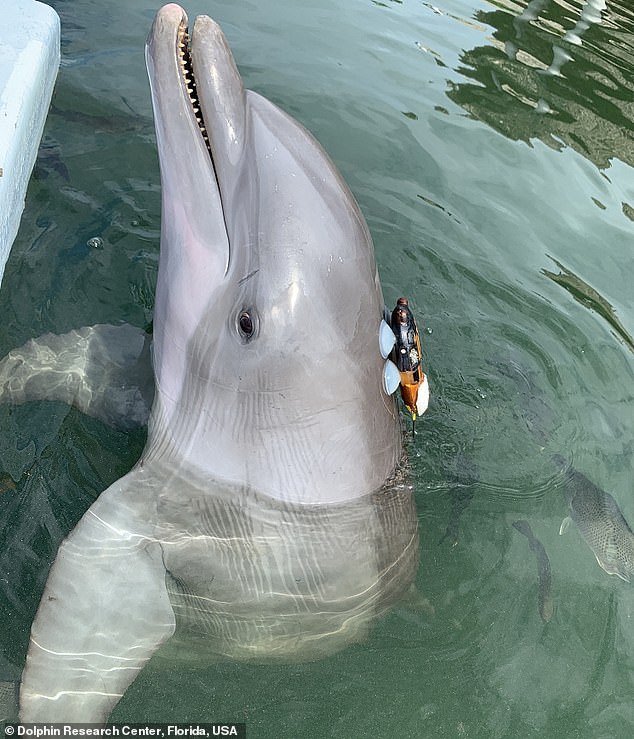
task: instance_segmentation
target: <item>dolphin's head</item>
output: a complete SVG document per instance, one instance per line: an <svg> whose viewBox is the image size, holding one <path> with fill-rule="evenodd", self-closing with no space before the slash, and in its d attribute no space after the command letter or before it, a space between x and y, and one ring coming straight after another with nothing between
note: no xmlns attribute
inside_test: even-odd
<svg viewBox="0 0 634 739"><path fill-rule="evenodd" d="M353 498L378 488L394 468L400 455L401 441L395 401L383 392L378 333L384 307L369 232L355 200L323 149L303 127L257 93L245 90L223 33L212 19L199 16L190 32L185 12L174 3L159 10L149 36L146 53L153 102L162 181L162 232L154 327L154 360L158 396L150 433L163 449L167 444L181 460L217 478L251 486L268 495L297 502L330 502Z"/></svg>

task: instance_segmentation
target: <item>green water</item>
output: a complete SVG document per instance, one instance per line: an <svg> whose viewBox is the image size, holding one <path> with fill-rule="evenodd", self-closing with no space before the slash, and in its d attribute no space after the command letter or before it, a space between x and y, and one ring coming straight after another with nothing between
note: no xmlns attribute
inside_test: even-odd
<svg viewBox="0 0 634 739"><path fill-rule="evenodd" d="M624 0L607 4L539 0L530 4L468 0L311 2L226 0L189 3L188 13L211 13L224 27L247 86L264 94L308 126L329 152L356 194L372 232L386 300L407 294L420 318L433 398L409 451L422 537L417 601L401 605L377 626L368 641L321 662L273 668L224 663L205 671L143 672L112 718L139 721L246 720L250 739L312 737L630 737L634 731L634 592L631 585L604 574L576 530L557 535L567 507L552 454L559 453L616 498L626 518L633 524L634 369L634 13ZM100 322L150 323L158 256L160 204L158 169L143 55L143 42L158 4L137 0L57 0L51 3L61 16L63 62L20 230L0 289L0 356L34 335ZM30 626L56 546L99 493L132 465L143 446L143 433L120 434L60 404L0 408L0 650L9 662L22 666ZM547 625L538 616L536 563L525 539L510 524L527 518L551 558L555 613Z"/></svg>

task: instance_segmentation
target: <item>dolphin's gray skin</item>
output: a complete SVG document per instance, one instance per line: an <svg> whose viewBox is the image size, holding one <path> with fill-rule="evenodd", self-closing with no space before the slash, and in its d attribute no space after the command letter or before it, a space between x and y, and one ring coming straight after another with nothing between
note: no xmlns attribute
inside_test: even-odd
<svg viewBox="0 0 634 739"><path fill-rule="evenodd" d="M634 534L621 512L616 502L612 496L598 487L582 474L572 467L565 471L565 492L570 511L570 517L564 519L560 528L560 534L564 533L571 519L576 524L582 536L594 554L599 566L607 573L616 575L628 583L634 571ZM562 469L565 465L564 459L557 455L554 460Z"/></svg>
<svg viewBox="0 0 634 739"><path fill-rule="evenodd" d="M181 657L185 643L202 664L223 657L258 661L316 659L363 637L372 621L410 587L418 562L417 520L411 493L393 477L401 457L401 433L395 401L383 393L378 334L384 306L368 230L356 202L325 152L301 126L259 95L245 90L224 37L211 18L198 17L189 42L185 12L173 3L158 11L146 47L162 179L162 233L153 338L153 364L156 386L146 448L134 469L102 493L59 549L33 626L20 697L22 721L104 721L151 655L176 632ZM136 365L144 340L141 331L131 342L124 364ZM81 376L82 397L97 397L89 371ZM83 403L84 409L99 416L102 403ZM60 346L52 364L61 371ZM67 399L82 405L75 391ZM27 392L37 381L21 382Z"/></svg>

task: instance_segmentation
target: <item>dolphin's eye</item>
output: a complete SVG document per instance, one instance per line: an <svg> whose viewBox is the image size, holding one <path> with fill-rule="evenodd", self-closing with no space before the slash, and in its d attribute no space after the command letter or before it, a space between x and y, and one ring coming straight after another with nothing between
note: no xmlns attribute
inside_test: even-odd
<svg viewBox="0 0 634 739"><path fill-rule="evenodd" d="M256 332L256 320L254 314L248 310L244 310L239 313L237 324L239 332L242 338L247 341L251 339Z"/></svg>
<svg viewBox="0 0 634 739"><path fill-rule="evenodd" d="M251 317L248 312L241 312L239 319L239 326L242 333L250 336L253 332L253 322Z"/></svg>

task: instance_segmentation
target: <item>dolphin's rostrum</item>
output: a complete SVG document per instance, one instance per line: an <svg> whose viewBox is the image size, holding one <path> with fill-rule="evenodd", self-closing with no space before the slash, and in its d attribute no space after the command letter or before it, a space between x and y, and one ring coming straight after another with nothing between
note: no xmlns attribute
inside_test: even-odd
<svg viewBox="0 0 634 739"><path fill-rule="evenodd" d="M395 400L383 392L378 332L384 306L368 230L357 204L326 153L300 125L261 96L245 90L223 34L211 18L198 17L189 36L185 11L173 3L158 11L146 47L161 171L162 195L161 251L155 306L152 354L155 386L146 447L135 468L100 495L58 551L34 622L20 696L22 721L103 721L154 652L166 642L188 644L203 664L221 657L254 661L316 659L364 637L371 623L412 584L418 561L418 530L411 492L396 479L403 448ZM81 363L82 348L71 354L78 380L51 393L111 422L132 407L141 423L152 395L138 366L148 351L145 333L102 329L78 332L93 355L117 346L119 333L127 350L118 349L117 387L108 385L107 402L96 383L109 382L104 360ZM23 376L14 382L0 375L4 401L43 397L47 373L63 371L64 353L78 337L74 333L48 338L11 354ZM122 384L121 371L128 365L137 369L132 385Z"/></svg>

